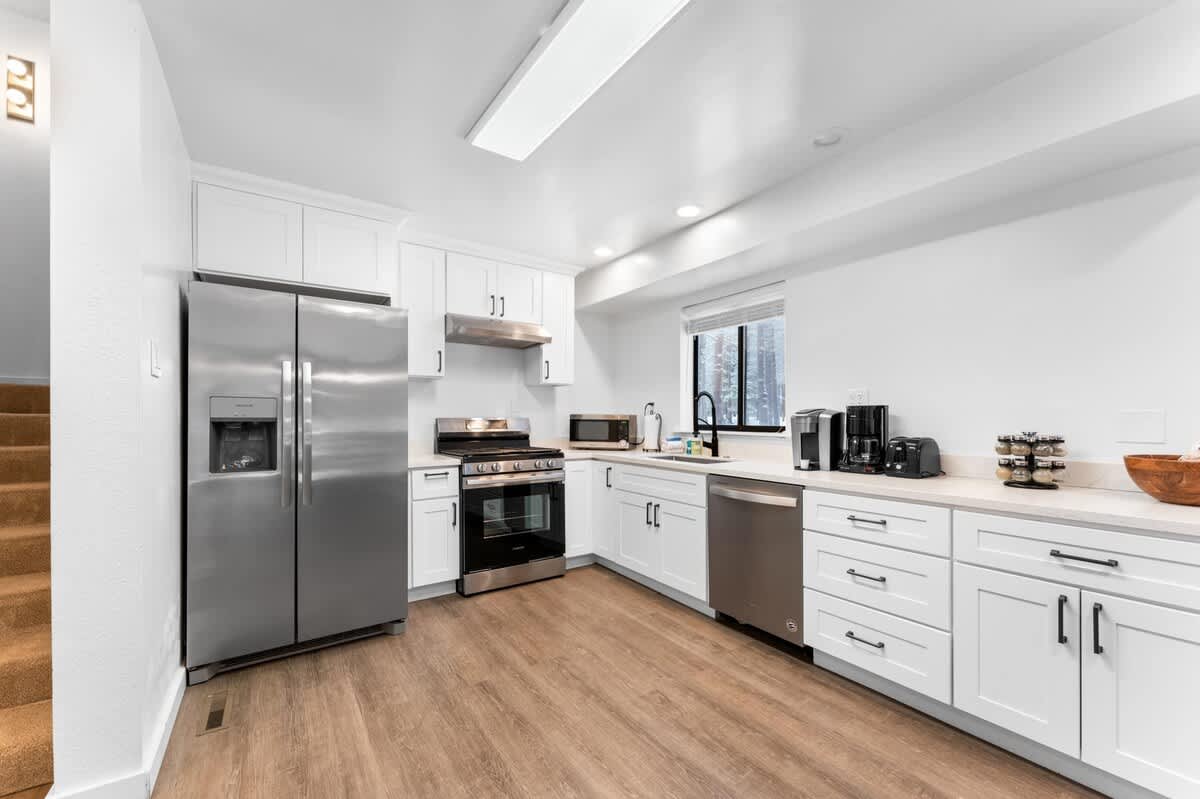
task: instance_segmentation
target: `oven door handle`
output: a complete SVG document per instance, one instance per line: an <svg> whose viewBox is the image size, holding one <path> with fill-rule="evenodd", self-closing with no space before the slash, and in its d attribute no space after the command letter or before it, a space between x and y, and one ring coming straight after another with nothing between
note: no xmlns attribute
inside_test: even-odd
<svg viewBox="0 0 1200 799"><path fill-rule="evenodd" d="M556 471L529 473L512 473L466 477L462 480L464 489L481 488L496 486L539 484L563 482L565 478L565 471L561 470Z"/></svg>

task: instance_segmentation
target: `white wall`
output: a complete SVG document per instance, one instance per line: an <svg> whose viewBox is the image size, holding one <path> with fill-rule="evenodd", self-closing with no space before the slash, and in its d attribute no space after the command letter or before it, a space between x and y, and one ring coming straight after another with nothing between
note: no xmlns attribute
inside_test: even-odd
<svg viewBox="0 0 1200 799"><path fill-rule="evenodd" d="M35 61L36 124L6 119L0 106L0 283L0 381L11 378L36 382L47 382L50 364L49 295L50 85L51 81L49 27L45 21L32 19L0 8L0 58L10 54Z"/></svg>
<svg viewBox="0 0 1200 799"><path fill-rule="evenodd" d="M533 440L542 442L568 436L568 416L574 412L609 412L611 408L614 365L606 350L609 333L608 318L599 315L582 313L577 316L575 333L576 383L565 387L533 387L525 383L525 351L474 345L448 344L446 356L446 376L436 380L410 380L410 447L413 452L426 453L434 450L434 420L440 416L526 416L530 418Z"/></svg>
<svg viewBox="0 0 1200 799"><path fill-rule="evenodd" d="M1139 187L1121 194L1095 193L1082 204L816 272L787 272L787 408L845 407L848 387L868 387L872 401L891 405L893 434L934 436L946 453L988 455L997 433L1031 429L1064 433L1073 458L1107 461L1127 452L1180 452L1200 436L1200 375L1194 367L1200 272L1195 263L1196 231L1200 229L1200 178L1193 174L1146 187L1144 177L1161 173L1160 163L1148 163L1126 170L1105 185ZM617 364L616 405L630 408L649 398L659 400L668 430L680 424L679 311L683 305L779 279L777 272L659 305L656 309L612 318L612 356ZM1123 409L1164 409L1167 444L1122 444L1117 441L1117 412ZM1045 198L1027 197L1018 201L1029 210Z"/></svg>
<svg viewBox="0 0 1200 799"><path fill-rule="evenodd" d="M179 275L190 259L188 157L140 6L132 0L55 0L51 9L52 48L56 71L51 169L51 220L52 506L52 611L55 773L55 796L144 797L183 681L179 641L180 534ZM162 341L164 376L159 382L147 379L146 340L151 334Z"/></svg>

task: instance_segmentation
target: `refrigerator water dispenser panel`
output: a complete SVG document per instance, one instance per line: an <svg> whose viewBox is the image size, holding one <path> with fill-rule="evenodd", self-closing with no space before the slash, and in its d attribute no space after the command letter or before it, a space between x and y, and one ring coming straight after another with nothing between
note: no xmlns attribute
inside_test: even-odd
<svg viewBox="0 0 1200 799"><path fill-rule="evenodd" d="M234 473L272 471L276 470L277 412L277 399L262 397L210 397L210 473Z"/></svg>

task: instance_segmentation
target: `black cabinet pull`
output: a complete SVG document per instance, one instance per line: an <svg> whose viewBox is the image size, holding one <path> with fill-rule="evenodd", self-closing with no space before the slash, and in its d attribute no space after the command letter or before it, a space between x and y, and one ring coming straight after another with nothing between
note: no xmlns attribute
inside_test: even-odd
<svg viewBox="0 0 1200 799"><path fill-rule="evenodd" d="M505 297L501 295L500 300L500 316L503 317L505 316Z"/></svg>
<svg viewBox="0 0 1200 799"><path fill-rule="evenodd" d="M1104 648L1100 642L1100 614L1103 609L1102 603L1094 603L1092 611L1093 621L1093 652L1098 655L1104 653Z"/></svg>
<svg viewBox="0 0 1200 799"><path fill-rule="evenodd" d="M657 528L661 527L660 520L659 521L660 504L655 504L653 514L653 526Z"/></svg>
<svg viewBox="0 0 1200 799"><path fill-rule="evenodd" d="M647 501L646 506L646 523L649 527L652 523L651 515L653 503Z"/></svg>
<svg viewBox="0 0 1200 799"><path fill-rule="evenodd" d="M856 636L853 631L846 631L845 636L850 639L860 643L866 644L878 649L883 649L886 643L882 642L873 642Z"/></svg>
<svg viewBox="0 0 1200 799"><path fill-rule="evenodd" d="M1049 553L1051 557L1094 564L1115 568L1119 565L1117 559L1097 559L1063 553L1056 549L1052 549Z"/></svg>
<svg viewBox="0 0 1200 799"><path fill-rule="evenodd" d="M858 522L886 526L888 522L885 520L879 520L863 518L852 515L847 515L847 520L853 523Z"/></svg>
<svg viewBox="0 0 1200 799"><path fill-rule="evenodd" d="M549 360L545 360L545 379L549 380L550 376L550 364Z"/></svg>
<svg viewBox="0 0 1200 799"><path fill-rule="evenodd" d="M456 527L457 525L458 509L457 502L452 502L452 514L451 518L452 522L452 527Z"/></svg>
<svg viewBox="0 0 1200 799"><path fill-rule="evenodd" d="M611 478L612 468L611 466L606 468L606 488L612 488Z"/></svg>
<svg viewBox="0 0 1200 799"><path fill-rule="evenodd" d="M869 580L881 583L885 583L887 578L884 576L874 576L858 573L855 569L851 568L846 570L846 573L851 576Z"/></svg>
<svg viewBox="0 0 1200 799"><path fill-rule="evenodd" d="M496 295L490 295L491 308L490 315L496 315Z"/></svg>
<svg viewBox="0 0 1200 799"><path fill-rule="evenodd" d="M1064 631L1064 608L1068 601L1068 597L1064 594L1060 594L1058 598L1058 643L1063 644L1069 643Z"/></svg>
<svg viewBox="0 0 1200 799"><path fill-rule="evenodd" d="M443 350L437 350L438 362L437 372L440 373L443 371Z"/></svg>

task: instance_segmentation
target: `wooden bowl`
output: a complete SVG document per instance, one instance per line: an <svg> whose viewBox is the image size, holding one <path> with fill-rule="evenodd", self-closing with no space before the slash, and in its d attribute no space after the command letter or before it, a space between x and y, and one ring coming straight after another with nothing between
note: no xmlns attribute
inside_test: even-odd
<svg viewBox="0 0 1200 799"><path fill-rule="evenodd" d="M1160 501L1175 504L1200 506L1200 461L1180 461L1177 455L1125 455L1124 462L1128 473L1138 487Z"/></svg>

